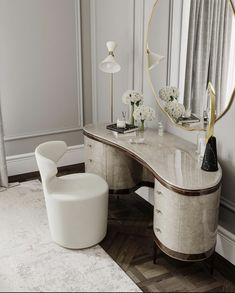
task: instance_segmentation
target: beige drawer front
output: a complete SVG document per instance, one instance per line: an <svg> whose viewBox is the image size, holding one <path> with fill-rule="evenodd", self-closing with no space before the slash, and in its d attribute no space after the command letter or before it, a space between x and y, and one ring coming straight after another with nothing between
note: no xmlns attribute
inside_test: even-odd
<svg viewBox="0 0 235 293"><path fill-rule="evenodd" d="M176 197L169 192L165 192L161 189L155 189L154 198L154 232L157 237L164 245L173 250L177 250L179 245L178 241L179 235L179 218L180 220L179 213L180 209L179 205L180 203Z"/></svg>
<svg viewBox="0 0 235 293"><path fill-rule="evenodd" d="M154 198L154 232L157 238L168 248L181 253L190 254L198 254L209 250L214 246L216 239L216 235L218 220L218 210L220 194L220 190L211 194L200 196L185 196L171 191L167 189L156 180Z"/></svg>
<svg viewBox="0 0 235 293"><path fill-rule="evenodd" d="M106 163L106 158L105 154L104 145L101 143L97 141L91 139L85 136L84 138L85 152L85 170L87 173L91 173L96 174L106 179L106 169L105 171Z"/></svg>

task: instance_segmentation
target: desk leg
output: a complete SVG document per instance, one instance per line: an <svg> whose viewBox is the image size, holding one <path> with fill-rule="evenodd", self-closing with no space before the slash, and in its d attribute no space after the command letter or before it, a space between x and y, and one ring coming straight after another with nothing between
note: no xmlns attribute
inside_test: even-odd
<svg viewBox="0 0 235 293"><path fill-rule="evenodd" d="M157 259L161 252L161 250L160 250L154 240L153 247L153 264L156 264L157 263Z"/></svg>

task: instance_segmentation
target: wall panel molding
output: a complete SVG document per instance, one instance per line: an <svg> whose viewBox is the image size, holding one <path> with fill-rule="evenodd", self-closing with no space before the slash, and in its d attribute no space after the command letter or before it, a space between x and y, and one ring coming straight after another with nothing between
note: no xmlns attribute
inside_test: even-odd
<svg viewBox="0 0 235 293"><path fill-rule="evenodd" d="M99 15L98 10L101 4L96 0L90 0L91 30L91 47L92 69L92 114L94 123L99 122L100 117L103 117L104 113L100 113L99 106L100 101L104 97L100 97L99 93L100 89L104 90L104 87L109 89L110 86L109 78L108 80L107 75L104 78L106 82L104 85L100 84L100 80L98 80L99 75L101 74L105 75L105 74L99 70L98 64L105 56L100 56L99 54L101 50L100 48L104 48L104 50L108 55L105 42L101 41L99 37L106 38L106 41L114 39L113 40L117 41L118 45L119 55L117 55L117 60L120 60L120 55L125 53L125 63L120 62L121 67L121 71L114 75L114 94L118 99L117 91L118 87L122 89L122 83L121 85L117 83L117 74L122 75L123 73L123 68L127 66L127 76L125 73L125 81L127 81L127 86L125 86L124 90L130 89L134 89L134 51L135 45L134 41L135 35L135 0L130 0L120 3L120 7L124 3L126 11L128 11L128 16L124 21L120 19L120 26L112 26L112 23L106 25L113 30L113 36L110 37L110 32L107 33L104 27L104 31L99 31L98 26L99 22L106 16L104 15ZM115 39L115 36L118 35L118 32L123 32L127 33L126 28L126 21L128 28L128 39L122 39L120 44L118 40ZM110 14L114 13L114 11L110 9ZM121 28L123 24L125 27ZM101 111L106 112L105 109ZM108 0L107 3L112 1ZM103 2L102 5L106 5ZM119 75L119 80L121 79ZM108 91L109 96L109 90Z"/></svg>
<svg viewBox="0 0 235 293"><path fill-rule="evenodd" d="M35 155L34 153L25 153L27 154L23 154L11 156L6 157L7 161L8 176L12 176L22 174L38 171ZM68 147L68 149L64 156L59 162L58 166L64 166L82 163L84 162L84 145L82 144L83 145L72 146Z"/></svg>
<svg viewBox="0 0 235 293"><path fill-rule="evenodd" d="M81 15L80 0L74 0L75 9L74 14L75 12L75 24L74 22L75 27L76 59L76 71L77 85L76 83L77 89L77 99L78 99L76 103L78 107L77 108L77 118L75 118L79 124L69 126L62 128L61 127L55 128L47 129L43 132L42 130L38 131L36 129L31 132L23 132L18 135L5 135L4 139L6 142L11 141L24 139L28 139L37 137L51 135L56 134L73 132L81 130L83 127L83 119L84 115L83 110L83 100L82 77L82 73L81 42ZM42 118L43 120L43 115Z"/></svg>
<svg viewBox="0 0 235 293"><path fill-rule="evenodd" d="M97 123L98 117L97 118L98 113L97 104L97 76L96 78L97 72L97 60L96 41L97 43L96 37L97 33L96 32L96 0L90 0L90 7L91 35L91 49L92 69L92 111L93 123Z"/></svg>
<svg viewBox="0 0 235 293"><path fill-rule="evenodd" d="M7 142L12 141L21 140L29 138L33 138L38 137L52 135L65 133L72 132L80 131L84 128L81 127L77 127L79 128L70 128L62 130L48 131L41 132L30 134L31 135L27 134L18 136L6 137L4 137L4 141Z"/></svg>
<svg viewBox="0 0 235 293"><path fill-rule="evenodd" d="M221 199L221 206L233 213L235 213L235 203L230 200L229 200L222 196Z"/></svg>
<svg viewBox="0 0 235 293"><path fill-rule="evenodd" d="M133 39L134 47L134 72L133 70L134 83L133 88L138 91L143 92L144 74L145 70L147 70L144 65L144 58L146 57L145 50L145 45L147 41L146 38L147 37L145 33L145 4L143 0L135 0L134 5L134 41Z"/></svg>
<svg viewBox="0 0 235 293"><path fill-rule="evenodd" d="M216 248L216 252L226 259L234 265L235 265L235 235L230 232L221 226L218 227L217 241Z"/></svg>

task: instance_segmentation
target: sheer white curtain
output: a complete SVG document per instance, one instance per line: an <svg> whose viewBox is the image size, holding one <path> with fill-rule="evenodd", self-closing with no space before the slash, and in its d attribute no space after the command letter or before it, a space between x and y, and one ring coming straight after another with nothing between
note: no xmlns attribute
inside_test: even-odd
<svg viewBox="0 0 235 293"><path fill-rule="evenodd" d="M234 16L232 23L231 41L230 52L229 60L230 60L229 64L228 77L227 83L228 87L227 86L226 101L225 100L226 105L227 105L231 96L233 89L234 91L235 85L235 18Z"/></svg>
<svg viewBox="0 0 235 293"><path fill-rule="evenodd" d="M7 188L8 186L8 177L7 172L6 157L5 152L4 135L2 118L1 103L0 104L0 189L1 191L2 187Z"/></svg>
<svg viewBox="0 0 235 293"><path fill-rule="evenodd" d="M232 17L233 17L231 9L227 0L192 0L191 4L187 56L185 83L184 103L186 107L191 109L195 113L202 116L203 112L207 106L207 90L208 82L211 81L215 88L217 97L217 113L220 113L224 106L224 101L226 98L227 84L226 80L228 76L229 55L231 40Z"/></svg>

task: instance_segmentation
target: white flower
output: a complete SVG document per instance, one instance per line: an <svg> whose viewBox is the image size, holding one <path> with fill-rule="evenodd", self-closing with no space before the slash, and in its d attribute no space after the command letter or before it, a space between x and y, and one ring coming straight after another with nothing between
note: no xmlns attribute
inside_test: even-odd
<svg viewBox="0 0 235 293"><path fill-rule="evenodd" d="M142 105L135 109L135 110L133 114L135 120L139 121L143 121L145 120L149 121L153 120L154 117L155 119L155 113L154 109L151 108L151 107L144 105Z"/></svg>
<svg viewBox="0 0 235 293"><path fill-rule="evenodd" d="M129 90L125 92L122 97L122 100L124 104L130 104L134 105L134 104L138 106L142 104L143 102L143 95L141 93L131 90Z"/></svg>
<svg viewBox="0 0 235 293"><path fill-rule="evenodd" d="M165 107L165 111L176 121L185 113L185 109L184 105L179 103L175 100L171 101L173 102L168 102L166 106Z"/></svg>
<svg viewBox="0 0 235 293"><path fill-rule="evenodd" d="M163 88L159 91L159 95L162 100L166 102L170 102L174 100L178 100L177 99L179 95L179 91L178 88L169 86L167 86Z"/></svg>

